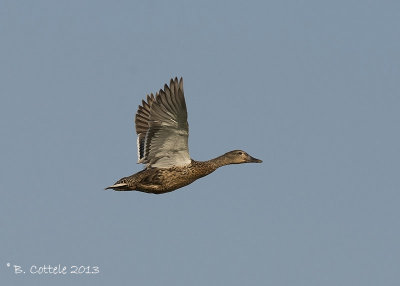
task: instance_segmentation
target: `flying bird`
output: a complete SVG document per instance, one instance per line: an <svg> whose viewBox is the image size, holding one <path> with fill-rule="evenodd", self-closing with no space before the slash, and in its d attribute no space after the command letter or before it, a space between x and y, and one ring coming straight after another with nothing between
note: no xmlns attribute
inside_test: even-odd
<svg viewBox="0 0 400 286"><path fill-rule="evenodd" d="M231 164L252 163L259 163L263 161L253 157L241 150L233 150L213 159L206 161L195 161L189 156L188 142L189 129L187 119L187 112L183 87L183 78L170 80L170 85L164 85L164 89L155 94L147 95L146 101L142 100L142 104L138 108L135 119L137 138L138 162L147 165L143 170L128 177L122 178L112 185L106 188L118 191L138 191L157 194L167 193L190 184L196 180L213 172L219 167Z"/></svg>

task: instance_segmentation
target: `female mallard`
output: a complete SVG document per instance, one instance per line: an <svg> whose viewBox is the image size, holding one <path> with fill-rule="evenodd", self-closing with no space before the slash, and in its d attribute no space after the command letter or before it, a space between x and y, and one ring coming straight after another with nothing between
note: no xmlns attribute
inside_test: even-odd
<svg viewBox="0 0 400 286"><path fill-rule="evenodd" d="M113 185L106 188L118 191L131 191L135 190L148 193L160 194L173 191L189 184L198 179L211 173L221 166L230 164L253 163L261 163L262 161L251 156L240 150L235 150L213 159L206 161L196 161L190 158L188 147L188 130L187 113L183 87L183 79L171 79L169 88L166 84L156 95L147 95L147 103L142 99L142 104L138 109L135 120L138 151L138 163L147 164L145 169L133 175L120 179Z"/></svg>

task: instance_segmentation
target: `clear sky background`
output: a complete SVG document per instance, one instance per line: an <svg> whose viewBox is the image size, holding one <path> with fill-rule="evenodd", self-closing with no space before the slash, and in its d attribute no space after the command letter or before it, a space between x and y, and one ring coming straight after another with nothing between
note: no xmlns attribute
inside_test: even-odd
<svg viewBox="0 0 400 286"><path fill-rule="evenodd" d="M398 1L155 1L4 1L0 1L0 190L0 281L2 285L302 285L399 285L400 253L400 86L400 5ZM133 121L137 106L147 93L155 92L174 76L183 77L190 125L190 153L195 160L206 160L233 149L243 149L264 163L228 166L182 189L163 195L102 190L118 179L141 170L142 166L136 164L136 139ZM29 275L29 267L48 265L98 265L100 274ZM12 265L22 266L26 274L13 274Z"/></svg>

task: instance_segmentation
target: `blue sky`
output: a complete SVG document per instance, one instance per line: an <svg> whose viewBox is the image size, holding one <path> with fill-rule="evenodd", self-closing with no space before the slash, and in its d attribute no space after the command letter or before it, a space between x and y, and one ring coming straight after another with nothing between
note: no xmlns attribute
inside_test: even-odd
<svg viewBox="0 0 400 286"><path fill-rule="evenodd" d="M0 209L1 235L0 280L8 285L108 285L112 284L159 285L398 285L400 258L400 180L399 89L400 67L400 4L395 1L268 1L260 2L160 1L1 1L0 6L0 128ZM142 166L136 164L136 139L133 122L137 106L147 93L155 92L174 76L183 76L190 128L189 144L191 156L197 160L206 160L233 149L243 149L264 163L228 166L180 190L159 196L135 192L114 192L102 190L118 179L141 170ZM39 275L27 273L32 265L40 265L99 266L100 274ZM24 267L26 274L15 274L7 264Z"/></svg>

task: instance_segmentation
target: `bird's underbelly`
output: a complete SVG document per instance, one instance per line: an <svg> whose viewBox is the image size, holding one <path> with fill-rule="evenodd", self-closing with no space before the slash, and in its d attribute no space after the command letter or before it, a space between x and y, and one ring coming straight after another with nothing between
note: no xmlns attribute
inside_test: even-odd
<svg viewBox="0 0 400 286"><path fill-rule="evenodd" d="M203 172L194 171L186 169L170 170L167 171L162 169L155 172L149 173L148 176L144 176L144 177L136 186L136 190L144 192L159 194L170 192L188 185L207 174Z"/></svg>
<svg viewBox="0 0 400 286"><path fill-rule="evenodd" d="M138 184L136 189L140 191L154 193L159 194L163 193L170 192L183 187L190 184L196 180L198 178L179 178L175 177L173 180L166 182L162 182L158 185L157 182L143 182Z"/></svg>

